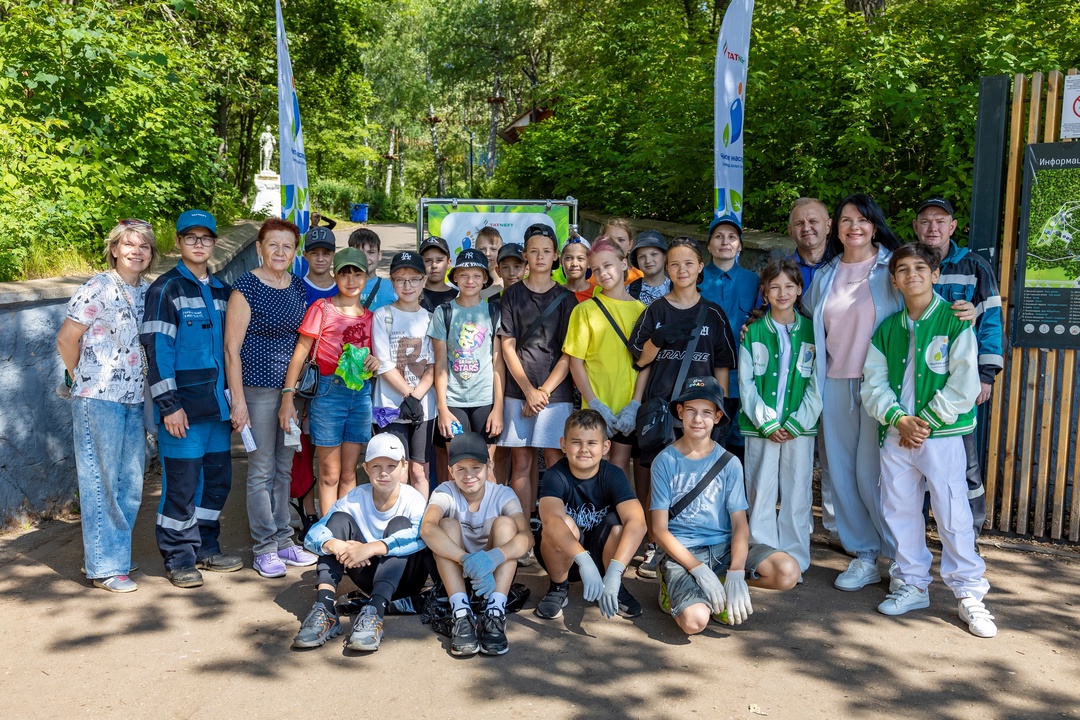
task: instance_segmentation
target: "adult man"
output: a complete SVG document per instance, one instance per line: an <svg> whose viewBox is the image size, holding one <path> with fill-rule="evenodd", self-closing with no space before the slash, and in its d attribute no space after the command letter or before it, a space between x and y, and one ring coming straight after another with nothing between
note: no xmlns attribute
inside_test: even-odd
<svg viewBox="0 0 1080 720"><path fill-rule="evenodd" d="M981 389L975 404L980 405L989 400L995 376L1003 369L1003 329L1001 303L997 282L992 269L984 259L965 248L960 248L952 238L957 226L952 205L947 199L932 196L918 206L913 226L918 240L934 249L941 260L940 276L934 290L946 301L954 304L960 301L972 302L976 312L975 328L978 350L978 368ZM976 537L980 534L986 515L985 493L974 432L963 436L967 460L968 499L971 508Z"/></svg>
<svg viewBox="0 0 1080 720"><path fill-rule="evenodd" d="M796 252L789 256L799 267L803 277L803 292L807 293L816 270L823 265L827 237L832 224L828 209L818 198L802 197L795 201L789 215L788 234L797 246Z"/></svg>
<svg viewBox="0 0 1080 720"><path fill-rule="evenodd" d="M790 211L788 233L796 245L796 251L788 257L798 265L803 281L803 297L806 298L815 273L823 265L827 239L831 226L831 217L825 204L817 198L801 197L795 201ZM837 548L841 547L833 508L832 485L825 457L823 437L820 433L816 440L817 454L821 466L822 510L822 524L830 534L830 544Z"/></svg>
<svg viewBox="0 0 1080 720"><path fill-rule="evenodd" d="M140 339L146 350L149 387L155 403L159 452L162 464L162 487L155 532L169 580L178 587L198 587L203 582L199 569L230 573L243 567L240 556L222 553L218 540L220 532L219 517L231 487L230 412L226 395L223 341L226 305L231 289L209 273L207 265L216 242L216 221L209 212L195 209L182 212L176 224L176 244L182 256L176 267L159 277L148 289Z"/></svg>

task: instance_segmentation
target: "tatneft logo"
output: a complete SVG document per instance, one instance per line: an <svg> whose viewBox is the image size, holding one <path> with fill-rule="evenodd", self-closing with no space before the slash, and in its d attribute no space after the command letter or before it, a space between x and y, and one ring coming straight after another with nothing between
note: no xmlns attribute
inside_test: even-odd
<svg viewBox="0 0 1080 720"><path fill-rule="evenodd" d="M741 64L746 64L746 58L736 53L730 51L728 48L727 42L725 42L722 51L725 57L730 60L733 60Z"/></svg>

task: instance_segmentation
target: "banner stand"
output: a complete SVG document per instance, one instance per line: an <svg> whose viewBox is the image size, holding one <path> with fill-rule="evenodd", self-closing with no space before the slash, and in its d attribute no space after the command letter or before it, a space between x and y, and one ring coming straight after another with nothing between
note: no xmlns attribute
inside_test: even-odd
<svg viewBox="0 0 1080 720"><path fill-rule="evenodd" d="M566 243L572 229L576 233L578 225L578 201L571 196L563 200L541 199L473 199L451 198L420 198L417 208L417 244L430 234L444 237L450 247L452 257L465 248L474 247L476 233L485 226L495 227L499 231L504 243L522 243L524 231L532 224L542 222L552 226L561 247Z"/></svg>

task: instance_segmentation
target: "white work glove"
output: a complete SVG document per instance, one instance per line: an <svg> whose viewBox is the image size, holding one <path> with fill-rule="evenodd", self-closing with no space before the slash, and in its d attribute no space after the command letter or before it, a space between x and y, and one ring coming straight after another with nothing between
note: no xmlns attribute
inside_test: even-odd
<svg viewBox="0 0 1080 720"><path fill-rule="evenodd" d="M631 400L618 414L615 421L615 427L618 432L627 435L633 435L636 429L636 417L641 405L639 401Z"/></svg>
<svg viewBox="0 0 1080 720"><path fill-rule="evenodd" d="M607 435L609 438L616 433L617 419L612 410L598 399L594 399L594 401L588 404L588 409L593 410L600 414L606 423L607 431Z"/></svg>
<svg viewBox="0 0 1080 720"><path fill-rule="evenodd" d="M706 597L710 606L712 614L718 614L724 610L726 600L725 589L720 580L707 563L702 563L689 571Z"/></svg>
<svg viewBox="0 0 1080 720"><path fill-rule="evenodd" d="M604 582L588 551L584 551L573 558L578 567L581 579L583 583L583 597L588 602L594 602L599 599L604 589Z"/></svg>
<svg viewBox="0 0 1080 720"><path fill-rule="evenodd" d="M745 580L745 571L735 571L729 570L726 576L725 583L727 594L727 613L729 625L738 625L747 619L753 612L748 585Z"/></svg>
<svg viewBox="0 0 1080 720"><path fill-rule="evenodd" d="M618 594L621 587L622 578L626 568L624 564L612 558L609 564L603 579L603 591L599 600L599 606L603 617L613 618L618 612Z"/></svg>

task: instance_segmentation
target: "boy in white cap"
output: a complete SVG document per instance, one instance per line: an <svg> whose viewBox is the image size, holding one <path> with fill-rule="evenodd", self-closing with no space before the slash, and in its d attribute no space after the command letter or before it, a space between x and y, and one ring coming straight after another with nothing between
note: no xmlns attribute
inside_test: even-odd
<svg viewBox="0 0 1080 720"><path fill-rule="evenodd" d="M434 555L439 574L449 596L453 623L450 652L458 657L481 653L500 656L509 650L505 630L507 596L516 571L516 561L532 547L533 541L528 522L515 493L508 486L495 484L488 479L489 457L485 438L476 432L465 432L453 438L449 445L450 480L439 485L432 494L421 527L421 535ZM486 610L478 623L469 604L466 579L470 580L476 594L489 600Z"/></svg>
<svg viewBox="0 0 1080 720"><path fill-rule="evenodd" d="M355 618L352 631L344 646L350 650L373 651L379 649L383 636L383 619L390 600L419 594L429 573L430 555L418 533L425 508L424 496L406 483L408 472L404 446L399 438L389 432L373 436L367 446L364 466L371 483L359 485L335 503L325 517L310 528L305 540L305 547L320 556L317 568L317 598L292 644L298 648L318 647L344 631L335 608L336 589L345 573L370 599Z"/></svg>

